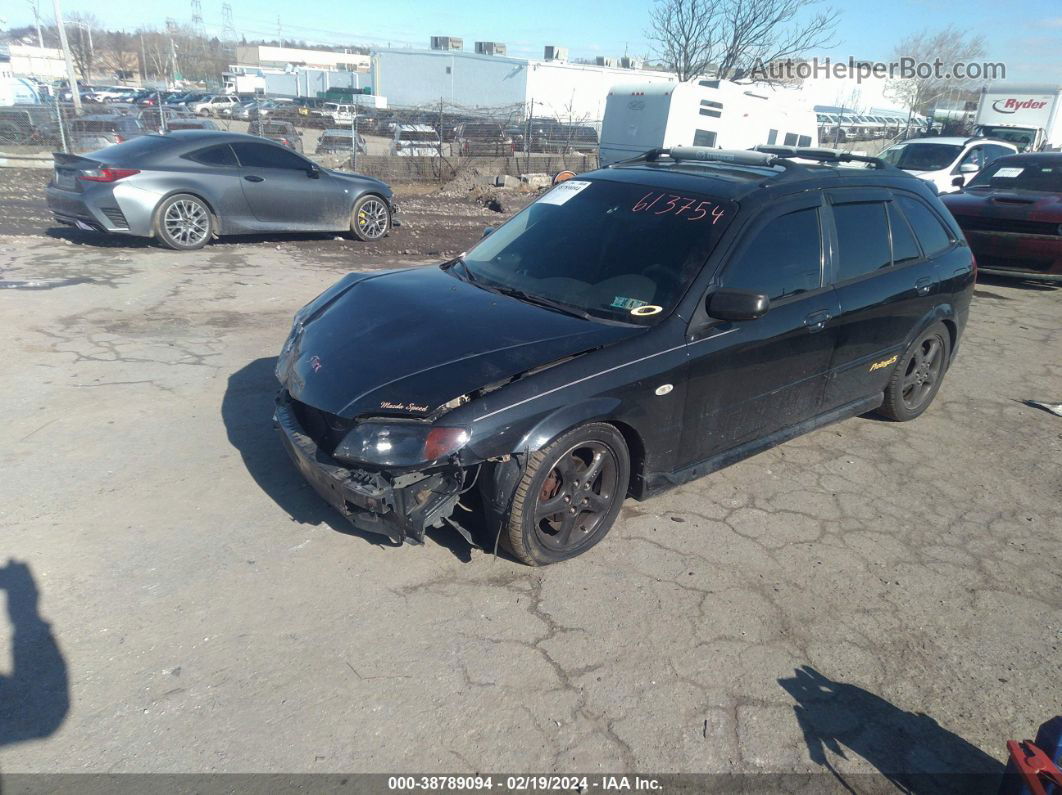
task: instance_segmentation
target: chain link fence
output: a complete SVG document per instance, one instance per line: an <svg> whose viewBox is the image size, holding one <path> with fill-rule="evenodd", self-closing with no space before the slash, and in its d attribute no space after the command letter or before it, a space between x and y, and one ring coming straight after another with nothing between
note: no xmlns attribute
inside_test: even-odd
<svg viewBox="0 0 1062 795"><path fill-rule="evenodd" d="M529 108L522 105L470 109L444 102L416 108L376 109L372 97L362 96L334 99L179 94L157 90L141 94L135 102L83 102L79 114L68 101L0 108L0 151L9 156L42 156L54 152L84 154L146 134L163 134L192 129L223 130L262 136L330 167L347 168L387 179L449 181L466 172L517 176L530 173L554 173L565 168L584 172L597 166L600 120L526 117Z"/></svg>

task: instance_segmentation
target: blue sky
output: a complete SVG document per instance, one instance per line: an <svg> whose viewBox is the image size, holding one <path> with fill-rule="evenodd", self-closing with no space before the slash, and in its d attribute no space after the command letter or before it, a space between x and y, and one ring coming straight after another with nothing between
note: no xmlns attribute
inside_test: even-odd
<svg viewBox="0 0 1062 795"><path fill-rule="evenodd" d="M507 0L464 0L441 2L390 0L352 3L347 0L311 0L297 4L287 0L230 0L236 29L246 35L276 37L278 14L284 37L327 43L351 41L373 45L426 46L431 34L462 36L467 50L475 40L496 40L508 43L510 55L540 56L543 43L568 46L573 57L601 55L643 54L650 48L645 36L651 0L533 0L517 3ZM847 0L834 4L844 10L837 34L839 45L822 55L888 60L897 41L906 34L953 25L987 36L989 60L1005 61L1011 80L1062 83L1062 2L1058 0L1023 0L1020 5L993 0L963 0L959 4L940 0ZM94 13L106 26L131 29L141 25L162 26L167 15L186 22L192 14L189 0L63 0L64 13L81 11ZM209 32L221 32L222 0L201 0L203 17ZM26 3L12 0L6 14L10 26L29 22ZM51 18L51 3L41 0L42 15Z"/></svg>

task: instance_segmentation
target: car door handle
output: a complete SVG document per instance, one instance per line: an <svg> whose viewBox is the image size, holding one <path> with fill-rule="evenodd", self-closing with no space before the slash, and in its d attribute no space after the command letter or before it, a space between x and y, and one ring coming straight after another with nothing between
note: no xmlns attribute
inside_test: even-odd
<svg viewBox="0 0 1062 795"><path fill-rule="evenodd" d="M243 177L246 181L258 183L259 182L263 182L264 178L260 176L254 175L250 175Z"/></svg>
<svg viewBox="0 0 1062 795"><path fill-rule="evenodd" d="M829 311L825 310L818 310L807 315L804 320L804 324L808 329L812 333L820 331L824 329L827 323L832 317Z"/></svg>
<svg viewBox="0 0 1062 795"><path fill-rule="evenodd" d="M932 285L930 277L921 277L915 283L915 290L918 295L925 295L929 293Z"/></svg>

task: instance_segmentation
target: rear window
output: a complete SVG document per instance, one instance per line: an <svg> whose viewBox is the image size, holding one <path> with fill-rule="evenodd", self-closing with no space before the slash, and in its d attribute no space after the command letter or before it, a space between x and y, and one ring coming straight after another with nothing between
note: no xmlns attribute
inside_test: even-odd
<svg viewBox="0 0 1062 795"><path fill-rule="evenodd" d="M840 282L890 266L892 259L889 232L884 202L861 202L833 206L839 253L836 281Z"/></svg>
<svg viewBox="0 0 1062 795"><path fill-rule="evenodd" d="M951 243L951 236L933 212L921 202L913 198L902 196L897 201L921 244L926 256L932 256L950 247Z"/></svg>
<svg viewBox="0 0 1062 795"><path fill-rule="evenodd" d="M138 136L124 143L109 146L94 154L94 157L106 162L119 162L123 164L131 164L135 161L146 156L153 155L178 144L172 139L152 134L153 135Z"/></svg>
<svg viewBox="0 0 1062 795"><path fill-rule="evenodd" d="M229 145L223 144L208 147L183 155L184 158L206 165L225 167L234 167L238 165L235 157Z"/></svg>
<svg viewBox="0 0 1062 795"><path fill-rule="evenodd" d="M439 143L439 136L434 132L414 132L404 131L400 133L400 141L406 141Z"/></svg>

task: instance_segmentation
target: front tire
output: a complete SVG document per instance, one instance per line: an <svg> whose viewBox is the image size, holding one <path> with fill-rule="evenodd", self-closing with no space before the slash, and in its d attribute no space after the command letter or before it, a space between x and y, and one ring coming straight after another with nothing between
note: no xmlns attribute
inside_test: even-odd
<svg viewBox="0 0 1062 795"><path fill-rule="evenodd" d="M950 334L944 323L936 323L920 335L904 353L894 370L885 390L883 403L878 412L895 421L906 421L913 420L924 412L932 402L939 389L950 359Z"/></svg>
<svg viewBox="0 0 1062 795"><path fill-rule="evenodd" d="M387 203L381 196L370 194L359 198L352 210L350 226L352 234L361 241L370 242L378 240L386 236L391 228L391 213Z"/></svg>
<svg viewBox="0 0 1062 795"><path fill-rule="evenodd" d="M178 194L168 198L161 203L155 215L154 230L156 238L164 245L174 250L189 251L200 249L210 241L214 231L214 220L209 208L200 198L187 194Z"/></svg>
<svg viewBox="0 0 1062 795"><path fill-rule="evenodd" d="M511 510L501 532L501 540L508 551L524 564L536 566L562 561L583 553L600 541L609 531L617 518L627 491L630 474L630 456L624 438L613 426L602 423L592 423L571 430L531 456L526 469L516 489Z"/></svg>

